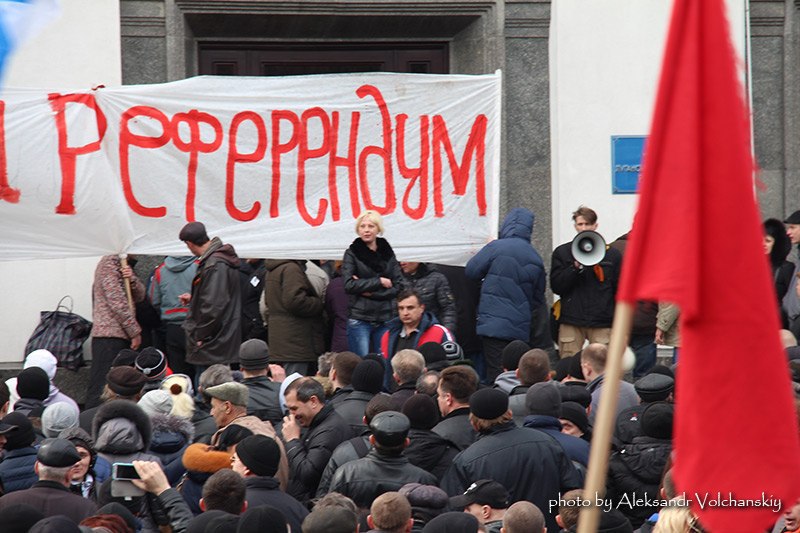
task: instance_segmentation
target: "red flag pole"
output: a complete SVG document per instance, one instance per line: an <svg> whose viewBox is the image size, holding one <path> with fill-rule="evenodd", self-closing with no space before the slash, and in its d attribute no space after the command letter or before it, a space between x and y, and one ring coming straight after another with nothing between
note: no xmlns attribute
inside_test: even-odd
<svg viewBox="0 0 800 533"><path fill-rule="evenodd" d="M617 302L613 321L610 341L598 411L593 433L587 474L582 499L591 501L592 505L582 507L579 517L578 533L593 533L597 530L601 509L595 503L604 496L610 449L619 394L620 382L622 378L622 361L632 324L634 309L631 303Z"/></svg>

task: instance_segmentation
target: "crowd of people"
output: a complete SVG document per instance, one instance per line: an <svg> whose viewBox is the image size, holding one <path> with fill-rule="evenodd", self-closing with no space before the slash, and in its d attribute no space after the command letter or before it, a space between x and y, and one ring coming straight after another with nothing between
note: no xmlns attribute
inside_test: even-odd
<svg viewBox="0 0 800 533"><path fill-rule="evenodd" d="M58 358L44 349L27 354L21 373L0 385L0 523L3 531L201 532L205 531L386 532L503 532L577 531L580 508L603 499L599 532L697 532L703 528L673 484L671 468L679 309L668 302L639 302L629 343L636 360L620 390L605 494L588 496L581 491L589 464L592 428L603 388L614 301L627 235L610 244L591 265L564 243L553 250L549 271L550 288L559 298L551 309L546 299L547 267L531 243L535 216L521 207L506 215L497 240L486 245L462 268L398 260L384 234L381 215L365 210L355 222L356 237L339 262L239 259L232 245L208 236L204 224L190 222L178 234L191 255L169 257L141 276L114 256L102 257L94 276L91 380L81 404L55 386ZM800 244L800 210L782 222L772 219L765 223L765 251L773 268L789 368L800 392L799 302L796 268L787 258L793 244ZM774 532L800 531L800 504L775 515ZM576 232L598 230L597 213L583 205L572 214ZM675 365L657 364L656 344L675 347Z"/></svg>

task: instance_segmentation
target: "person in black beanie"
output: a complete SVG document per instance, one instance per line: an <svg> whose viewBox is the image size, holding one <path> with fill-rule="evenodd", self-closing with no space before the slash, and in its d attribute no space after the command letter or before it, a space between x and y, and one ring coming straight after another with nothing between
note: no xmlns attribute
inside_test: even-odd
<svg viewBox="0 0 800 533"><path fill-rule="evenodd" d="M356 366L353 372L351 382L354 391L334 407L335 412L349 424L354 434L359 434L366 429L363 420L366 407L369 402L382 388L384 376L384 369L379 362L369 359L365 359Z"/></svg>
<svg viewBox="0 0 800 533"><path fill-rule="evenodd" d="M476 517L468 513L454 511L450 511L439 515L426 524L422 531L425 533L478 533L480 524Z"/></svg>
<svg viewBox="0 0 800 533"><path fill-rule="evenodd" d="M462 495L468 487L467 480L492 479L506 487L511 495L511 503L521 500L527 500L543 509L550 509L548 502L559 498L558 494L582 486L579 475L561 447L553 438L541 432L519 427L514 424L508 401L508 396L499 389L479 389L469 399L470 422L479 435L478 440L455 457L451 467L442 479L441 486L450 496ZM546 513L548 530L557 531L555 513Z"/></svg>
<svg viewBox="0 0 800 533"><path fill-rule="evenodd" d="M135 368L143 374L146 380L142 392L143 395L152 390L158 389L163 379L172 374L172 370L169 368L167 358L163 352L153 347L146 347L140 352L135 361Z"/></svg>
<svg viewBox="0 0 800 533"><path fill-rule="evenodd" d="M17 378L17 392L20 398L15 404L14 410L28 416L40 418L44 407L43 402L47 399L50 389L50 384L48 375L44 370L38 367L30 367L21 371Z"/></svg>
<svg viewBox="0 0 800 533"><path fill-rule="evenodd" d="M425 367L429 370L435 370L439 371L450 366L446 353L440 342L426 342L417 347L417 349L423 356L425 360Z"/></svg>
<svg viewBox="0 0 800 533"><path fill-rule="evenodd" d="M287 520L284 513L274 507L267 505L260 505L257 507L251 507L240 516L236 533L287 533ZM303 531L299 526L296 530L293 526L290 531L297 532Z"/></svg>
<svg viewBox="0 0 800 533"><path fill-rule="evenodd" d="M438 409L433 399L426 395L415 394L404 403L402 411L409 419L411 428L408 435L410 443L404 452L409 461L414 465L433 474L439 481L459 451L455 445L431 430L438 422L439 418Z"/></svg>
<svg viewBox="0 0 800 533"><path fill-rule="evenodd" d="M250 508L268 505L281 509L292 531L301 531L302 521L309 514L307 509L293 497L280 490L278 479L274 477L277 471L280 458L280 449L273 439L262 435L252 435L240 441L232 458L232 469L244 478L246 485L246 494L245 498Z"/></svg>
<svg viewBox="0 0 800 533"><path fill-rule="evenodd" d="M521 384L516 371L519 365L520 360L524 354L531 349L526 342L521 340L513 340L503 348L501 356L502 366L503 372L497 376L494 382L494 387L500 389L509 394L516 387Z"/></svg>
<svg viewBox="0 0 800 533"><path fill-rule="evenodd" d="M586 407L576 402L570 401L563 401L561 407L561 416L559 420L562 424L562 431L566 434L581 438L587 442L591 442L591 429L586 411Z"/></svg>
<svg viewBox="0 0 800 533"><path fill-rule="evenodd" d="M5 434L6 441L3 447L6 453L3 460L0 464L0 484L4 494L29 488L38 480L34 467L36 460L36 449L33 445L36 437L32 423L25 414L16 411L7 415L0 421L2 425L15 427Z"/></svg>

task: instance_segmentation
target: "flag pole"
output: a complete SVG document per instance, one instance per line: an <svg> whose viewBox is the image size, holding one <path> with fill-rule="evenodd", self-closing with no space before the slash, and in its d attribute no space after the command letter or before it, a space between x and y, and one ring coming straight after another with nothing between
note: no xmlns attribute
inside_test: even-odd
<svg viewBox="0 0 800 533"><path fill-rule="evenodd" d="M632 304L619 301L616 305L598 412L593 430L587 476L585 482L582 498L592 503L581 508L578 525L578 533L593 533L597 531L602 506L597 505L599 499L604 498L610 448L616 416L620 384L622 377L622 361L631 328L634 309Z"/></svg>
<svg viewBox="0 0 800 533"><path fill-rule="evenodd" d="M125 290L129 307L131 311L134 311L134 307L131 287L131 283L130 278L123 278ZM127 258L127 254L119 254L120 261L122 269L128 266Z"/></svg>

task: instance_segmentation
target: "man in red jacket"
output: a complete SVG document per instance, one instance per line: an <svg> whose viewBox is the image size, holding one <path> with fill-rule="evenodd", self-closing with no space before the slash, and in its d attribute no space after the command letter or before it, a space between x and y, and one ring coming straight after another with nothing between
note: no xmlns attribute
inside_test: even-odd
<svg viewBox="0 0 800 533"><path fill-rule="evenodd" d="M432 314L427 312L418 294L412 290L405 290L398 295L398 316L387 323L388 330L384 333L381 339L381 351L385 359L389 360L398 352L404 349L414 349L428 342L442 343L446 341L454 341L453 335L447 328L440 324Z"/></svg>

